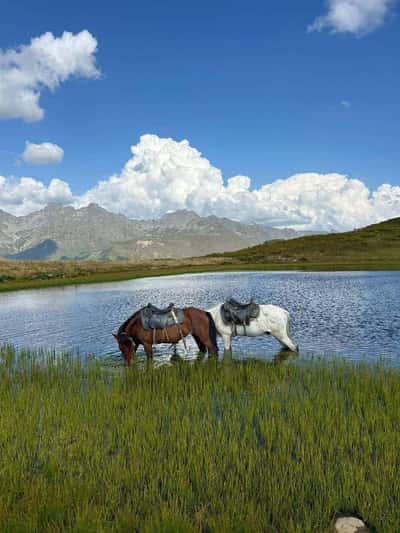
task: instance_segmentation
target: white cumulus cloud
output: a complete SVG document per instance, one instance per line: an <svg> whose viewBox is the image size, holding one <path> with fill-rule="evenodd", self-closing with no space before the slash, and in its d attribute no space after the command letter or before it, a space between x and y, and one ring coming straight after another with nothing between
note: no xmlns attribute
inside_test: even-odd
<svg viewBox="0 0 400 533"><path fill-rule="evenodd" d="M42 120L45 111L40 107L40 96L43 89L55 90L60 84L72 76L88 78L98 78L100 73L96 66L95 55L97 48L97 41L89 31L85 30L75 34L66 31L59 37L55 37L51 32L47 32L40 36L32 39L30 44L20 46L16 49L0 50L0 117L5 119L20 118L28 122Z"/></svg>
<svg viewBox="0 0 400 533"><path fill-rule="evenodd" d="M25 145L25 151L21 154L21 158L24 162L32 164L57 164L61 162L63 158L64 154L64 150L59 146L52 143L46 142L39 144L32 143L27 141Z"/></svg>
<svg viewBox="0 0 400 533"><path fill-rule="evenodd" d="M139 143L131 148L132 155L120 173L100 182L77 200L80 206L94 201L109 210L123 213L131 218L141 218L157 217L170 210L191 209L203 215L213 214L243 221L313 230L344 230L363 226L376 221L400 215L400 188L384 184L372 194L362 181L339 174L300 173L285 179L280 179L256 189L251 189L251 179L246 176L233 176L225 183L220 170L215 167L185 140L178 142L169 138L160 138L155 135L142 135Z"/></svg>
<svg viewBox="0 0 400 533"><path fill-rule="evenodd" d="M52 179L50 183L47 187L41 182L29 177L22 177L18 180L16 180L0 176L0 209L18 216L27 214L40 209L53 202L64 204L72 204L74 199L69 186L66 182L58 179Z"/></svg>
<svg viewBox="0 0 400 533"><path fill-rule="evenodd" d="M220 170L216 168L185 140L178 142L168 138L160 138L156 135L143 135L137 145L131 147L133 156L125 165L121 173L99 183L81 198L81 202L85 204L96 202L113 211L118 204L118 210L133 217L156 217L168 211L186 208L192 208L200 212L205 211L212 198L216 198L223 188L223 178Z"/></svg>
<svg viewBox="0 0 400 533"><path fill-rule="evenodd" d="M383 25L396 0L327 0L328 11L325 15L317 17L313 23L308 28L308 32L319 31L329 29L334 33L351 33L360 36L373 31Z"/></svg>
<svg viewBox="0 0 400 533"><path fill-rule="evenodd" d="M191 146L187 140L179 141L154 135L143 135L138 143L131 148L132 155L120 172L100 182L79 197L73 195L68 184L60 180L53 180L48 187L39 181L25 177L17 181L0 177L0 209L19 215L42 208L51 201L82 207L94 202L113 212L124 214L130 218L157 218L167 212L182 209L191 209L202 215L214 214L249 223L253 222L278 227L290 227L301 230L348 230L400 215L400 187L384 184L374 191L370 190L362 180L354 179L342 174L299 173L284 179L279 179L254 189L248 176L238 175L224 180L221 171L215 167L197 150Z"/></svg>

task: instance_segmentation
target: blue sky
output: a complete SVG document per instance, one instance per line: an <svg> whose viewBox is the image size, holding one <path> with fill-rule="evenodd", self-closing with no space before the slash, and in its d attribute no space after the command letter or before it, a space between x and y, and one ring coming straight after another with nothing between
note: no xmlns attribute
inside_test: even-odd
<svg viewBox="0 0 400 533"><path fill-rule="evenodd" d="M0 119L0 175L7 177L29 176L48 185L53 177L66 181L75 195L82 195L99 181L119 172L130 157L130 146L138 143L141 135L150 133L180 141L185 138L228 178L239 174L251 177L251 188L259 188L268 183L300 173L341 174L361 180L371 192L384 183L400 185L400 108L399 104L400 68L398 53L400 46L400 20L394 3L383 22L366 36L349 32L331 33L330 28L308 33L307 26L328 10L324 0L284 1L155 2L63 2L3 0L0 24L0 47L4 50L17 47L49 31L59 37L65 30L75 34L87 29L97 41L96 64L102 75L99 79L69 78L53 91L41 90L40 105L45 111L44 118L35 122L13 119ZM57 165L32 165L16 161L27 140L35 143L52 142L64 148L64 160Z"/></svg>

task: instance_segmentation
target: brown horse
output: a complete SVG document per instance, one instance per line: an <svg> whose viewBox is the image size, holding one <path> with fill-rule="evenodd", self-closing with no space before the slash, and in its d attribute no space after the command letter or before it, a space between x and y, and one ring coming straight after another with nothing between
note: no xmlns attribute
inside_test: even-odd
<svg viewBox="0 0 400 533"><path fill-rule="evenodd" d="M207 349L209 354L218 355L217 337L217 333L214 321L212 317L208 312L193 307L183 308L184 320L182 324L175 324L162 329L149 330L143 328L140 310L136 312L121 325L117 333L112 333L129 367L135 355L139 345L143 345L146 354L148 358L153 357L153 344L160 344L164 343L175 344L188 335L192 335L200 351L204 353Z"/></svg>

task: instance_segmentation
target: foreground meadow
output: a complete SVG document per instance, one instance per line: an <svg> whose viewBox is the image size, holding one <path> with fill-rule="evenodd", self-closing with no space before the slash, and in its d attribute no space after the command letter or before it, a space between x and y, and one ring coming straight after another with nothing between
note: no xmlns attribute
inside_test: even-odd
<svg viewBox="0 0 400 533"><path fill-rule="evenodd" d="M203 361L192 364L181 362L156 369L153 365L108 369L93 361L83 364L70 356L58 357L47 354L24 353L17 355L11 346L0 349L0 530L13 532L69 530L87 532L117 531L302 532L331 532L333 519L342 513L361 515L375 531L392 533L399 530L400 518L400 404L400 372L379 366L352 366L341 363L286 364Z"/></svg>

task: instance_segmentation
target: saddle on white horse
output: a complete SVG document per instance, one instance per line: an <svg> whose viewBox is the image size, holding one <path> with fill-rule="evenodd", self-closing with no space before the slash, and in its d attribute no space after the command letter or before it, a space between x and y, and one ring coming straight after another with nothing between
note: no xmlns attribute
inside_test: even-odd
<svg viewBox="0 0 400 533"><path fill-rule="evenodd" d="M227 324L236 326L239 325L245 326L250 324L251 320L258 318L260 311L260 307L257 303L252 300L248 303L244 304L239 302L232 298L225 302L221 307L221 314L223 321Z"/></svg>

